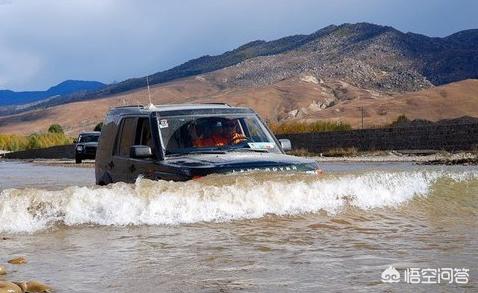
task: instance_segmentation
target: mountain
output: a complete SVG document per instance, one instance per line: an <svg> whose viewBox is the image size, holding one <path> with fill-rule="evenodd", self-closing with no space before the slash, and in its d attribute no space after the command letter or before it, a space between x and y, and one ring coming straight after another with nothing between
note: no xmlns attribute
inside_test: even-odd
<svg viewBox="0 0 478 293"><path fill-rule="evenodd" d="M388 124L402 114L411 119L426 119L432 121L457 118L465 115L478 117L478 30L465 30L443 38L434 38L412 33L404 33L390 27L364 23L329 26L309 35L295 35L272 41L254 41L218 56L204 56L168 70L150 75L151 99L154 104L224 102L235 105L252 107L270 122L280 122L292 120L311 121L318 120L343 121L359 128L363 109L365 126L378 126ZM77 92L54 97L34 103L17 107L13 110L0 107L0 132L28 134L37 131L45 131L51 123L60 123L69 134L75 134L81 130L90 130L103 119L105 114L111 107L127 104L149 104L145 78L134 78L89 92Z"/></svg>
<svg viewBox="0 0 478 293"><path fill-rule="evenodd" d="M391 27L361 23L359 24L344 24L313 38L305 44L295 49L279 54L251 59L237 65L226 78L228 84L248 86L270 84L285 78L307 74L323 79L340 79L360 88L390 92L399 92L414 91L461 80L478 77L478 48L475 31L463 32L460 38L451 36L447 38L431 38L426 36L410 33L403 33Z"/></svg>
<svg viewBox="0 0 478 293"><path fill-rule="evenodd" d="M463 31L444 38L434 38L412 33L403 33L391 27L365 23L354 24L331 25L309 35L295 35L268 42L259 40L248 43L236 49L217 56L204 56L168 70L153 74L149 77L151 85L176 79L210 72L235 65L234 74L228 77L223 86L228 87L239 85L260 85L269 84L285 78L307 73L319 78L332 78L341 79L363 88L399 92L415 90L471 78L478 78L478 30ZM100 95L116 93L146 86L146 78L134 78L106 87L96 94Z"/></svg>
<svg viewBox="0 0 478 293"><path fill-rule="evenodd" d="M34 102L50 97L61 95L67 95L76 92L76 93L80 92L84 94L88 92L101 89L106 85L102 83L95 81L87 81L71 80L67 80L57 85L52 87L45 91L29 91L17 92L9 90L0 90L0 106L13 105L18 105L30 103Z"/></svg>
<svg viewBox="0 0 478 293"><path fill-rule="evenodd" d="M423 89L460 80L478 78L478 30L465 30L443 38L430 37L413 33L403 33L391 27L365 23L328 26L309 35L294 35L271 41L257 40L216 56L204 56L175 67L149 76L150 84L159 84L187 77L229 69L221 74L211 76L217 86L224 89L229 88L269 85L284 79L305 75L310 75L320 80L329 79L342 80L356 87L378 91L398 93ZM54 98L21 111L77 101L100 98L141 88L146 86L146 77L130 79L103 87L93 92L81 92Z"/></svg>

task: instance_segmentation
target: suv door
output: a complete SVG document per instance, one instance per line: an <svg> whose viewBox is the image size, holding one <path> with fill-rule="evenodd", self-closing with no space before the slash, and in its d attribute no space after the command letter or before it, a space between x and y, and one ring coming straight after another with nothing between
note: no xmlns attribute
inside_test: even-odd
<svg viewBox="0 0 478 293"><path fill-rule="evenodd" d="M157 166L153 163L156 159L153 154L153 157L149 158L131 158L129 166L130 174L131 178L129 179L134 182L139 175L144 176L144 178L152 179L156 179L154 173ZM154 154L156 153L151 130L151 126L149 117L140 117L138 119L136 131L135 145L142 145L149 146Z"/></svg>
<svg viewBox="0 0 478 293"><path fill-rule="evenodd" d="M111 168L112 181L115 182L121 181L124 182L131 182L130 157L130 147L134 144L136 136L136 130L137 118L133 117L126 117L128 118L123 118L120 125L118 134L113 152L112 161L110 164Z"/></svg>

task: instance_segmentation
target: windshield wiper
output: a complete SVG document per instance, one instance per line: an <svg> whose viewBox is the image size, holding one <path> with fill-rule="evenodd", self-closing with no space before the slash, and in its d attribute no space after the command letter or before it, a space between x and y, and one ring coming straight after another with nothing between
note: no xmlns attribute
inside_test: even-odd
<svg viewBox="0 0 478 293"><path fill-rule="evenodd" d="M224 154L227 152L223 150L193 150L195 151L182 152L178 152L166 153L166 156L171 156L169 157L185 155L198 154Z"/></svg>
<svg viewBox="0 0 478 293"><path fill-rule="evenodd" d="M255 149L243 147L238 148L230 147L229 148L225 148L223 149L227 151L244 152L253 152L268 153L268 150L266 149Z"/></svg>
<svg viewBox="0 0 478 293"><path fill-rule="evenodd" d="M227 152L223 150L202 150L200 151L193 151L185 154L224 154Z"/></svg>
<svg viewBox="0 0 478 293"><path fill-rule="evenodd" d="M268 153L269 151L265 149L256 149L244 148L240 148L242 149L238 149L234 150L237 151L242 152L240 151L247 152L245 151L253 152Z"/></svg>

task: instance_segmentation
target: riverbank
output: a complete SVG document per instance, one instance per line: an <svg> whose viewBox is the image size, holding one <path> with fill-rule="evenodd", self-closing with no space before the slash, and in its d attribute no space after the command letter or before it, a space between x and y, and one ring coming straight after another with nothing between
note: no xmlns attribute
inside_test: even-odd
<svg viewBox="0 0 478 293"><path fill-rule="evenodd" d="M426 154L420 154L392 152L379 152L375 153L361 153L351 156L336 157L316 156L311 156L309 157L320 162L412 162L422 164L442 164L447 165L474 164L478 164L478 154L474 152L459 152L457 153L441 152Z"/></svg>

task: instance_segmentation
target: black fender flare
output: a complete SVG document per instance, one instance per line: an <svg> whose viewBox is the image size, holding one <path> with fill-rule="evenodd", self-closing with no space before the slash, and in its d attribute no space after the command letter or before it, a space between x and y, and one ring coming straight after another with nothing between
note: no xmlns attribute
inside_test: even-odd
<svg viewBox="0 0 478 293"><path fill-rule="evenodd" d="M108 172L104 172L100 179L98 180L97 180L96 184L101 186L105 186L112 183L112 179L110 174Z"/></svg>

